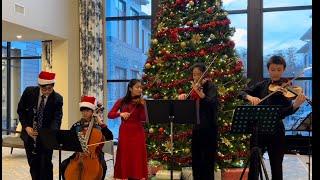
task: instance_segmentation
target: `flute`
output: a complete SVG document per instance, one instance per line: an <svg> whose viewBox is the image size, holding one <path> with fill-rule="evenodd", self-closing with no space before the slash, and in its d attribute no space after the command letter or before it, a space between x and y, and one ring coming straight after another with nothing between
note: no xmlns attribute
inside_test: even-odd
<svg viewBox="0 0 320 180"><path fill-rule="evenodd" d="M33 131L36 131L37 133L38 129L38 124L36 120L37 114L37 109L35 108L33 108L33 114L34 112L33 121ZM36 141L37 137L34 137L33 140L34 140L33 147L34 147L32 151L32 154L36 154Z"/></svg>

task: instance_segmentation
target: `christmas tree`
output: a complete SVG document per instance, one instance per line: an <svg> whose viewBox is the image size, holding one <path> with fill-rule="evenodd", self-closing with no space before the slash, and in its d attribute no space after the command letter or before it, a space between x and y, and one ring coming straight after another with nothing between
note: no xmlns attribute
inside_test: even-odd
<svg viewBox="0 0 320 180"><path fill-rule="evenodd" d="M243 66L241 61L234 48L235 44L230 38L234 33L235 29L229 26L231 21L227 18L228 13L221 8L221 1L217 0L208 1L196 0L160 0L157 14L153 24L153 31L150 48L148 52L148 58L145 64L143 79L145 86L144 93L148 98L157 99L177 99L177 96L182 93L188 93L191 89L191 83L192 77L189 69L195 62L203 62L207 65L208 71L207 75L214 83L218 89L219 99L220 104L219 109L218 121L219 129L218 135L217 168L241 166L240 159L246 157L248 150L248 137L244 135L235 135L230 133L232 118L232 113L236 106L243 104L243 102L235 97L243 89L247 81L243 76ZM192 129L191 125L175 125L173 130L174 134L173 139L173 155L171 158L170 127L169 125L158 124L160 125L146 125L148 160L155 160L165 166L169 165L171 160L173 160L175 170L185 166L191 166L191 139Z"/></svg>

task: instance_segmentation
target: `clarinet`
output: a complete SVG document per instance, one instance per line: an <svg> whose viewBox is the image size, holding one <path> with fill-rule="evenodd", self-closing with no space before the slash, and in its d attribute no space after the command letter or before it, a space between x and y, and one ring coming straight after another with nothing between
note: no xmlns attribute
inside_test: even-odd
<svg viewBox="0 0 320 180"><path fill-rule="evenodd" d="M34 112L33 121L33 131L36 131L37 133L38 129L38 124L36 120L37 114L37 109L35 108L33 108L33 114ZM32 154L37 154L36 149L36 141L37 137L33 138L33 141L34 139Z"/></svg>

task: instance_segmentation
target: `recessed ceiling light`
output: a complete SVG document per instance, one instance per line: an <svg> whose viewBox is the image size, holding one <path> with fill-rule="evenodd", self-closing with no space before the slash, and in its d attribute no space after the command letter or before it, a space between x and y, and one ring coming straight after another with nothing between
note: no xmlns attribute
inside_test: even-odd
<svg viewBox="0 0 320 180"><path fill-rule="evenodd" d="M22 35L17 35L16 37L19 39L23 38L22 37Z"/></svg>

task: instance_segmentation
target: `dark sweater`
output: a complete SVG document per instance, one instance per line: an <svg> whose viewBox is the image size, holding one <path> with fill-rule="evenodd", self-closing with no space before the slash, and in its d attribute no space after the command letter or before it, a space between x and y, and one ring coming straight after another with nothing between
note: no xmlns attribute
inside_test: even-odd
<svg viewBox="0 0 320 180"><path fill-rule="evenodd" d="M298 109L293 110L292 101L283 96L281 93L277 92L259 104L260 105L278 105L282 106L280 115L281 119L284 119L285 117L295 113ZM271 79L267 79L257 83L254 85L250 87L248 87L244 90L239 93L240 98L245 100L246 95L250 95L261 99L268 95L270 93L268 89L268 88L271 83Z"/></svg>
<svg viewBox="0 0 320 180"><path fill-rule="evenodd" d="M217 122L218 102L218 98L217 89L214 84L210 81L207 81L203 86L203 92L205 95L205 96L202 100L200 97L199 106L199 112L200 124L196 124L195 127L195 129L209 128L216 128L217 126Z"/></svg>

